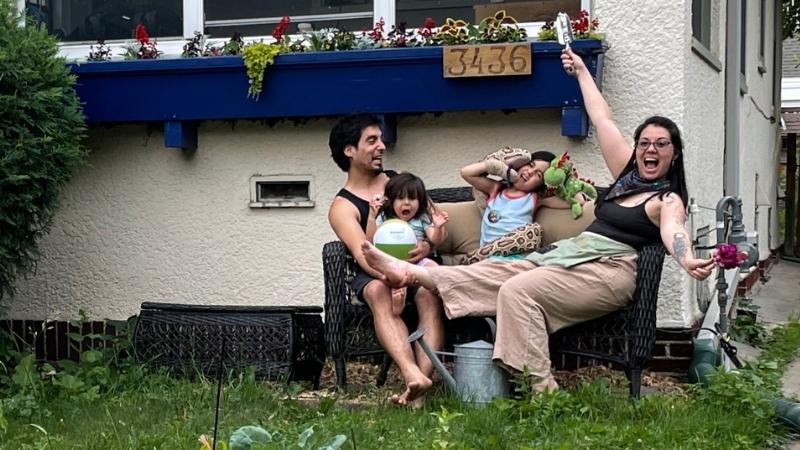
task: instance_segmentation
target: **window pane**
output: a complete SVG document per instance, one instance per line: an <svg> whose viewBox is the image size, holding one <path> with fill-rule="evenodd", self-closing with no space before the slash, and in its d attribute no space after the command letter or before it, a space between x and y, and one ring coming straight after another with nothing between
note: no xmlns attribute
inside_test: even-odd
<svg viewBox="0 0 800 450"><path fill-rule="evenodd" d="M84 41L93 42L100 38L108 40L122 40L133 39L136 25L141 23L146 26L151 37L161 37L182 36L183 19L182 0L35 0L26 2L26 11L39 22L45 24L49 32L57 36L63 41Z"/></svg>
<svg viewBox="0 0 800 450"><path fill-rule="evenodd" d="M692 35L697 41L702 42L702 16L703 12L702 7L702 0L692 0Z"/></svg>
<svg viewBox="0 0 800 450"><path fill-rule="evenodd" d="M747 1L745 0L741 0L741 14L740 18L741 22L740 26L741 28L741 35L740 56L741 60L740 67L740 72L744 75L746 72L745 66L746 64L746 52L747 30L747 7L746 9Z"/></svg>
<svg viewBox="0 0 800 450"><path fill-rule="evenodd" d="M288 16L292 19L288 31L290 33L297 33L297 28L300 23L308 24L309 28L317 30L332 27L354 31L359 31L373 28L373 0L309 0L305 1L269 0L205 0L204 5L206 17L205 32L214 37L227 37L236 32L246 35L270 35L281 16Z"/></svg>
<svg viewBox="0 0 800 450"><path fill-rule="evenodd" d="M419 27L427 17L433 18L438 26L445 22L445 18L462 19L475 24L500 10L504 10L519 22L533 22L554 20L558 12L566 12L572 18L576 18L580 10L580 0L553 0L539 1L514 0L498 3L487 0L397 0L396 7L397 23L406 23L408 27Z"/></svg>

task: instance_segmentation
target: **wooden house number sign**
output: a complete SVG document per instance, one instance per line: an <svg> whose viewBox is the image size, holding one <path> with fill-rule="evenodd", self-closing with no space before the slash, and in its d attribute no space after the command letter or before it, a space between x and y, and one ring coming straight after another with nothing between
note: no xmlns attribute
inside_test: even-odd
<svg viewBox="0 0 800 450"><path fill-rule="evenodd" d="M531 57L531 48L530 43L525 42L513 43L454 46L443 46L443 74L445 78L523 75L528 75L532 74Z"/></svg>

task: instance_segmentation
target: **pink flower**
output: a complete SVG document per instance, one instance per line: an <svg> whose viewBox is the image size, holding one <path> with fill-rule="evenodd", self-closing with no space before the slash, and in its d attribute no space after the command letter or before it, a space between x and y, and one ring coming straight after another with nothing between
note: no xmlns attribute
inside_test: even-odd
<svg viewBox="0 0 800 450"><path fill-rule="evenodd" d="M731 269L737 267L740 263L742 261L747 258L747 253L739 253L735 244L722 243L717 245L717 250L714 256L714 259L719 267L726 269Z"/></svg>

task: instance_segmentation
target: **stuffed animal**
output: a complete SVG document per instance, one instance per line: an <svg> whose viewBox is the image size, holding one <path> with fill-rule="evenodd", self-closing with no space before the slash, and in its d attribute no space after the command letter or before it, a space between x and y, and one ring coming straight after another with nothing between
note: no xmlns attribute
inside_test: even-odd
<svg viewBox="0 0 800 450"><path fill-rule="evenodd" d="M559 157L553 160L550 167L546 171L544 175L544 182L548 188L548 192L569 203L571 207L573 218L576 219L582 215L582 206L576 197L581 193L593 200L597 198L597 193L591 181L579 177L570 160L567 151Z"/></svg>

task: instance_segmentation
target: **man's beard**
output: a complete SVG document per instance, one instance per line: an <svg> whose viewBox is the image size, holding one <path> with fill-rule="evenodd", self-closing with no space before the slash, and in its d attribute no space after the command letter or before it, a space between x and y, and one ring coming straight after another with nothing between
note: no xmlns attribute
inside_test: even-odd
<svg viewBox="0 0 800 450"><path fill-rule="evenodd" d="M383 167L381 163L380 166L377 168L373 169L373 170L375 174L379 174L383 172Z"/></svg>

